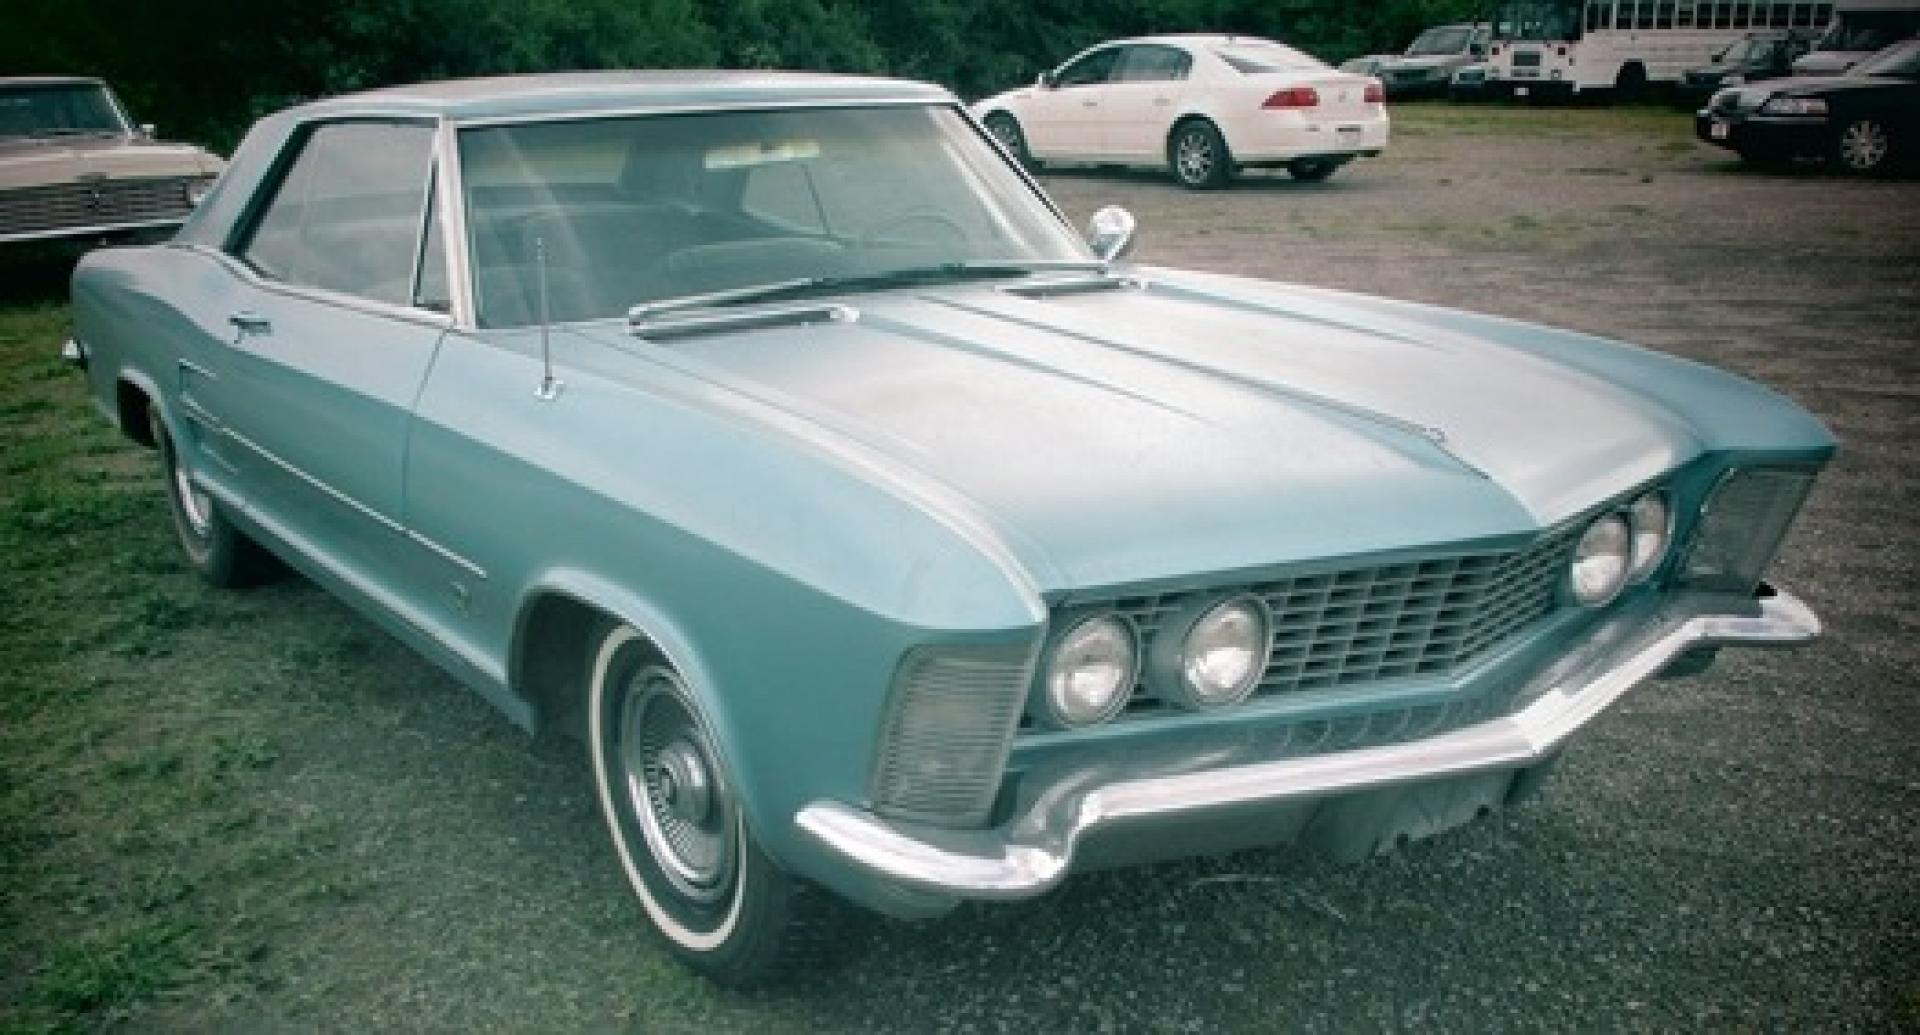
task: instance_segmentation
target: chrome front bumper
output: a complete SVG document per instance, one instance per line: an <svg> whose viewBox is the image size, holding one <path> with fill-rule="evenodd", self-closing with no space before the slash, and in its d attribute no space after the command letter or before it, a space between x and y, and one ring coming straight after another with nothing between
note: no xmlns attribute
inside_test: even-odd
<svg viewBox="0 0 1920 1035"><path fill-rule="evenodd" d="M1303 805L1340 796L1525 769L1548 763L1572 736L1621 697L1690 653L1725 646L1794 646L1817 638L1821 624L1809 607L1787 593L1765 586L1751 603L1719 597L1683 595L1616 616L1602 624L1520 696L1521 705L1509 714L1447 733L1403 743L1181 771L1063 781L1050 793L1039 795L1022 814L992 830L965 831L896 823L836 801L814 801L796 814L798 828L878 890L871 900L918 901L922 909L959 900L1012 900L1038 895L1057 885L1075 866L1077 849L1094 834L1186 831L1217 816L1221 823L1240 823L1252 811Z"/></svg>

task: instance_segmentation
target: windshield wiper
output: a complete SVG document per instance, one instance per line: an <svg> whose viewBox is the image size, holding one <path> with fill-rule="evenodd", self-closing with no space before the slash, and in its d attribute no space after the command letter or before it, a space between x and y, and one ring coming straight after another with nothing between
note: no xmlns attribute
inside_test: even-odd
<svg viewBox="0 0 1920 1035"><path fill-rule="evenodd" d="M676 297L636 305L628 310L628 321L637 323L682 310L811 296L851 291L870 290L934 283L1014 277L1054 271L1108 273L1108 263L1092 260L972 260L908 267L863 274L802 277L699 294Z"/></svg>

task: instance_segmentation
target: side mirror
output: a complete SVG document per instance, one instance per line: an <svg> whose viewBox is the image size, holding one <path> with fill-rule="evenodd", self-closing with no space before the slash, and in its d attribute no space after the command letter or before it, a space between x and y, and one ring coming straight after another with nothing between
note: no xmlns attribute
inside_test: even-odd
<svg viewBox="0 0 1920 1035"><path fill-rule="evenodd" d="M155 124L149 123L143 123L138 128L138 136L146 140L152 140L156 138L157 134L157 128Z"/></svg>
<svg viewBox="0 0 1920 1035"><path fill-rule="evenodd" d="M1097 257L1106 262L1118 261L1130 251L1134 241L1137 225L1135 217L1126 209L1116 206L1105 206L1094 213L1089 222L1086 235L1087 241Z"/></svg>
<svg viewBox="0 0 1920 1035"><path fill-rule="evenodd" d="M1057 84L1057 80L1053 72L1049 71L1043 71L1037 76L1035 84L1037 88L1044 90L1049 90L1055 88Z"/></svg>

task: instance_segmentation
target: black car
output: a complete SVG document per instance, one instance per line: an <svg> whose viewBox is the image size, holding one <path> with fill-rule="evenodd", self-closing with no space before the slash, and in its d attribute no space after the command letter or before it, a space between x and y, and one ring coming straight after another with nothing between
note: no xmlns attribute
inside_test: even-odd
<svg viewBox="0 0 1920 1035"><path fill-rule="evenodd" d="M1721 88L1790 76L1793 61L1811 48L1814 38L1807 31L1765 30L1750 33L1715 55L1710 64L1686 70L1681 75L1675 87L1676 99L1690 107L1703 103Z"/></svg>
<svg viewBox="0 0 1920 1035"><path fill-rule="evenodd" d="M1823 157L1842 172L1857 174L1879 173L1920 153L1920 38L1889 46L1842 76L1784 79L1722 89L1696 115L1696 134L1701 140L1733 150L1749 162L1766 163L1801 157Z"/></svg>

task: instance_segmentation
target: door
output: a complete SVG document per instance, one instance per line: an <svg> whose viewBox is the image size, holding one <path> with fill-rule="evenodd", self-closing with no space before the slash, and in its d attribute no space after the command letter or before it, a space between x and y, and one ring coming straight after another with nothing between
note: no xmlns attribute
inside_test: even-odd
<svg viewBox="0 0 1920 1035"><path fill-rule="evenodd" d="M404 546L403 465L413 404L448 323L417 285L429 203L434 127L426 122L339 122L306 131L273 194L231 253L241 282L226 318L231 339L222 359L217 407L252 506L262 520L301 550L337 567L362 590L379 592Z"/></svg>
<svg viewBox="0 0 1920 1035"><path fill-rule="evenodd" d="M1120 48L1106 47L1079 56L1050 76L1035 90L1021 118L1030 153L1039 158L1084 159L1100 157L1103 144L1102 105L1110 77L1120 54Z"/></svg>
<svg viewBox="0 0 1920 1035"><path fill-rule="evenodd" d="M1161 45L1135 45L1124 47L1102 101L1104 137L1100 150L1106 155L1157 164L1165 158L1168 135L1193 65L1191 54L1176 47Z"/></svg>

